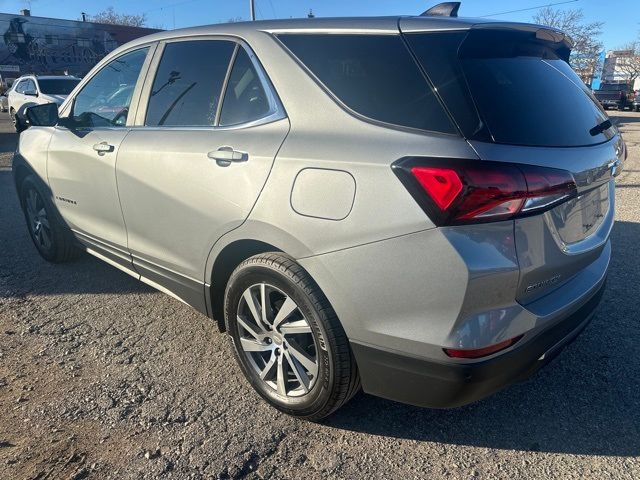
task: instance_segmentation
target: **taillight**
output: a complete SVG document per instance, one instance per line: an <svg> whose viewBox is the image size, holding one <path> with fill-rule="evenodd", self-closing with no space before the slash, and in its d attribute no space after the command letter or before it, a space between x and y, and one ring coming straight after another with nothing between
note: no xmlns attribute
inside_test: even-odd
<svg viewBox="0 0 640 480"><path fill-rule="evenodd" d="M520 335L510 339L490 346L477 349L457 349L443 348L444 352L450 357L454 358L471 359L475 359L491 355L510 347L519 341L524 335Z"/></svg>
<svg viewBox="0 0 640 480"><path fill-rule="evenodd" d="M540 212L551 208L575 196L577 192L575 181L571 173L564 170L536 166L477 160L444 159L409 157L394 163L393 170L421 207L438 226L447 225L505 220Z"/></svg>

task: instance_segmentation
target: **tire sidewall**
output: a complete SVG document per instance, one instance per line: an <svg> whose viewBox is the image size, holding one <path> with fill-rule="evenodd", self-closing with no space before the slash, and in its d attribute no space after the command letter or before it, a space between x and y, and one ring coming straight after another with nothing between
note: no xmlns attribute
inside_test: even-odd
<svg viewBox="0 0 640 480"><path fill-rule="evenodd" d="M312 301L307 294L288 277L281 272L266 265L246 265L235 272L230 279L225 295L225 319L228 333L232 340L236 357L246 378L258 393L271 404L282 411L300 416L312 415L323 407L330 397L334 387L335 369L331 346L327 340L328 336L320 314L316 312ZM300 397L289 397L285 400L261 380L257 376L253 368L248 362L245 354L239 346L239 334L236 319L237 309L243 292L251 286L264 282L272 285L292 298L313 329L319 368L318 377L310 392Z"/></svg>

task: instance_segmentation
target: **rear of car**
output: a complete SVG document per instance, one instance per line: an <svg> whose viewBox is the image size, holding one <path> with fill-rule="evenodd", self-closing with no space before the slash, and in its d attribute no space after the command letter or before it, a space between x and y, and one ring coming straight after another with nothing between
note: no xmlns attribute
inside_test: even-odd
<svg viewBox="0 0 640 480"><path fill-rule="evenodd" d="M56 103L59 107L81 80L72 76L45 76L43 77L38 77L37 79L40 102L38 103Z"/></svg>
<svg viewBox="0 0 640 480"><path fill-rule="evenodd" d="M628 84L614 83L604 83L594 94L596 98L605 109L612 108L623 110L628 104L630 100L630 88Z"/></svg>
<svg viewBox="0 0 640 480"><path fill-rule="evenodd" d="M276 37L327 92L360 120L395 130L427 135L423 151L400 155L387 167L405 189L403 200L417 204L424 213L424 230L300 260L316 280L344 322L358 365L365 392L428 407L453 407L477 400L530 373L547 362L586 326L603 292L610 255L609 234L614 222L614 179L626 154L623 142L597 101L567 64L571 42L560 32L532 25L412 18L401 18L399 34L284 32ZM472 148L474 158L439 149L442 138L461 138ZM393 65L395 73L375 68L377 64ZM381 197L390 190L379 184ZM406 152L406 146L397 144L397 152Z"/></svg>

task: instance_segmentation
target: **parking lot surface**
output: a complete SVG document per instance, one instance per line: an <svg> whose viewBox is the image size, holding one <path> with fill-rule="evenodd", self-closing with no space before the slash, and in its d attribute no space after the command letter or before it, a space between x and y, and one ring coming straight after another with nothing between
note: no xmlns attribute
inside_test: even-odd
<svg viewBox="0 0 640 480"><path fill-rule="evenodd" d="M606 295L591 325L560 357L528 381L509 388L488 399L463 408L443 411L414 408L361 394L323 423L300 422L271 409L250 389L235 364L227 337L218 333L212 321L179 302L87 255L67 265L50 265L41 259L30 241L11 178L10 165L16 140L6 114L0 114L0 409L0 479L275 478L577 478L640 479L640 243L640 114L610 112L624 133L630 155L617 184L617 222L612 235L614 251Z"/></svg>

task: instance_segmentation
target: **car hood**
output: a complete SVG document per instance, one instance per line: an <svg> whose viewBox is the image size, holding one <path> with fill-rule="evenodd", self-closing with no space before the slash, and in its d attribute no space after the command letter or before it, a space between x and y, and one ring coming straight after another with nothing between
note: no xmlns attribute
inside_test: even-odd
<svg viewBox="0 0 640 480"><path fill-rule="evenodd" d="M59 105L63 103L63 102L67 97L67 95L41 94L41 99L46 101L49 102L55 103Z"/></svg>

